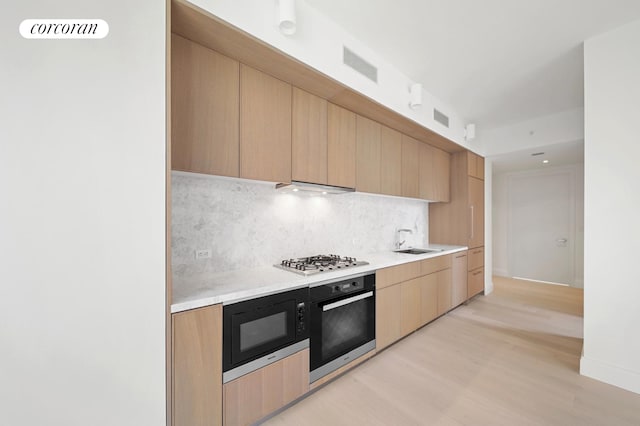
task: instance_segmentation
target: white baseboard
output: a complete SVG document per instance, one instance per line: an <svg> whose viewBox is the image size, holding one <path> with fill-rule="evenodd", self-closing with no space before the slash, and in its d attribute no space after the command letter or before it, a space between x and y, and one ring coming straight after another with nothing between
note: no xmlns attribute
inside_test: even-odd
<svg viewBox="0 0 640 426"><path fill-rule="evenodd" d="M580 374L632 392L640 394L640 373L615 366L596 360L587 358L582 355L580 362Z"/></svg>
<svg viewBox="0 0 640 426"><path fill-rule="evenodd" d="M493 275L508 277L508 273L506 269L497 268L493 268Z"/></svg>

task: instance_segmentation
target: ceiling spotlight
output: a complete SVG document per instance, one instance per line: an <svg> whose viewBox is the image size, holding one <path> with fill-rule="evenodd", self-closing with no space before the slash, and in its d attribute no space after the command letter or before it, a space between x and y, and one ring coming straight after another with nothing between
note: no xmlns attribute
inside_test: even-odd
<svg viewBox="0 0 640 426"><path fill-rule="evenodd" d="M545 164L548 164L549 162L550 161L546 159L542 161L544 165Z"/></svg>
<svg viewBox="0 0 640 426"><path fill-rule="evenodd" d="M410 101L409 106L413 109L419 109L422 105L422 85L419 83L415 83L410 86Z"/></svg>
<svg viewBox="0 0 640 426"><path fill-rule="evenodd" d="M465 141L470 141L474 139L475 139L476 133L476 125L471 123L465 126L465 130L464 137Z"/></svg>
<svg viewBox="0 0 640 426"><path fill-rule="evenodd" d="M280 32L285 35L291 35L295 34L296 30L296 21L295 0L279 0L279 20L278 20Z"/></svg>

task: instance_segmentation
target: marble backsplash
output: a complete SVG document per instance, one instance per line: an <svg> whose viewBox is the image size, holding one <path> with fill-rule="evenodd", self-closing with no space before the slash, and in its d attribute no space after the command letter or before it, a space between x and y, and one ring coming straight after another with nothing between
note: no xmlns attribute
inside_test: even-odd
<svg viewBox="0 0 640 426"><path fill-rule="evenodd" d="M428 243L428 203L420 200L355 193L328 196L291 194L275 192L274 183L268 183L179 172L172 172L172 268L174 276L182 278L210 273L271 265L283 259L327 253L357 257L364 253L394 249L397 228L412 228L413 234L403 233L407 246L422 246ZM211 248L212 258L196 260L195 251Z"/></svg>

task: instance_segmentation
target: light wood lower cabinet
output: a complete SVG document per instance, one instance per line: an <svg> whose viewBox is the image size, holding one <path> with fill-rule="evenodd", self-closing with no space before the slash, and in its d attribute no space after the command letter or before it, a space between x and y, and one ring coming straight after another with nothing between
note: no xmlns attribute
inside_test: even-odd
<svg viewBox="0 0 640 426"><path fill-rule="evenodd" d="M438 289L438 315L441 315L449 311L452 307L452 290L451 269L447 269L435 273L437 281Z"/></svg>
<svg viewBox="0 0 640 426"><path fill-rule="evenodd" d="M420 277L421 289L420 293L421 305L421 325L424 325L436 318L438 315L438 282L436 273Z"/></svg>
<svg viewBox="0 0 640 426"><path fill-rule="evenodd" d="M376 349L380 350L414 331L452 308L452 271L451 267L452 255L445 255L421 261L414 262L383 269L376 272ZM464 272L466 273L466 263Z"/></svg>
<svg viewBox="0 0 640 426"><path fill-rule="evenodd" d="M484 267L482 267L468 272L468 299L484 291Z"/></svg>
<svg viewBox="0 0 640 426"><path fill-rule="evenodd" d="M401 327L402 311L401 285L397 284L376 291L376 349L379 350L389 345L402 337Z"/></svg>
<svg viewBox="0 0 640 426"><path fill-rule="evenodd" d="M468 260L467 251L453 254L452 271L452 306L455 307L466 301L468 297L467 278L468 266L467 264Z"/></svg>
<svg viewBox="0 0 640 426"><path fill-rule="evenodd" d="M247 425L252 423L282 407L308 392L309 388L309 350L305 349L288 357L239 378L224 385L224 425Z"/></svg>
<svg viewBox="0 0 640 426"><path fill-rule="evenodd" d="M172 314L173 350L173 426L209 426L222 424L222 305L214 305L208 307Z"/></svg>
<svg viewBox="0 0 640 426"><path fill-rule="evenodd" d="M400 285L401 289L401 335L404 336L409 334L420 327L421 319L421 279L417 278L409 281L404 282Z"/></svg>

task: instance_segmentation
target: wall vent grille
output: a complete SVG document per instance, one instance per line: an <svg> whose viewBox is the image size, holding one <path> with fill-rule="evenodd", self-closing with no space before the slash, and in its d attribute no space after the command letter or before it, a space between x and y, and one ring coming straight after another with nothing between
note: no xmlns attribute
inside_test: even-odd
<svg viewBox="0 0 640 426"><path fill-rule="evenodd" d="M347 46L343 46L343 63L361 74L372 81L377 83L378 69L346 47Z"/></svg>
<svg viewBox="0 0 640 426"><path fill-rule="evenodd" d="M438 110L434 108L433 113L433 117L435 121L439 123L448 128L449 126L449 117L443 113Z"/></svg>

